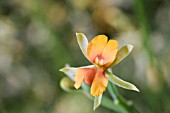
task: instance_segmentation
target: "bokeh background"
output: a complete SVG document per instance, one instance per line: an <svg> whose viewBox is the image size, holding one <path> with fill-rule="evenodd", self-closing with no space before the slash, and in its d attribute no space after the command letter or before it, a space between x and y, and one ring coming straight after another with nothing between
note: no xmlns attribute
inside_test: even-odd
<svg viewBox="0 0 170 113"><path fill-rule="evenodd" d="M68 64L71 66L81 66L90 64L81 52L78 46L75 33L80 32L84 33L90 41L95 35L101 34L105 34L111 39L115 39L119 41L119 45L132 44L134 48L131 54L123 61L118 65L113 68L113 72L119 77L136 85L140 89L140 93L138 93L118 88L119 92L128 100L131 100L133 103L141 113L170 113L170 0L0 0L0 113L102 113L104 112L109 113L114 112L100 106L96 111L93 111L93 102L82 94L76 93L67 93L60 88L60 79L67 76L57 70Z"/></svg>

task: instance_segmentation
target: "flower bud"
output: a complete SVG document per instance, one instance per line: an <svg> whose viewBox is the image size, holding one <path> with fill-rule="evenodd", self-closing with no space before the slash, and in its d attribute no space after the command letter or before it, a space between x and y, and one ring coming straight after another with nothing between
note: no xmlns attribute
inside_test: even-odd
<svg viewBox="0 0 170 113"><path fill-rule="evenodd" d="M60 82L60 86L64 91L69 92L76 89L74 87L74 82L70 79L67 77L63 77L65 78L62 78Z"/></svg>

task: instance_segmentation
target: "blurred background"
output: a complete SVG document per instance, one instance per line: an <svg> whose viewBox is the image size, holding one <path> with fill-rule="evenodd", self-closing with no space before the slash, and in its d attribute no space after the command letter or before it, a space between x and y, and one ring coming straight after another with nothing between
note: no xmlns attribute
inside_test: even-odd
<svg viewBox="0 0 170 113"><path fill-rule="evenodd" d="M89 65L90 63L83 55L78 46L75 34L77 32L81 32L85 34L90 41L95 35L101 34L105 34L111 39L115 39L119 41L119 45L132 44L134 48L131 54L118 65L113 68L113 73L121 78L134 84L140 89L140 93L138 93L118 88L119 92L128 100L131 100L141 113L170 113L170 28L170 0L0 0L0 113L69 113L96 113L112 113L114 112L100 106L96 111L93 111L93 102L83 95L78 93L67 93L60 88L60 79L67 76L57 70L68 64L75 67L78 66Z"/></svg>

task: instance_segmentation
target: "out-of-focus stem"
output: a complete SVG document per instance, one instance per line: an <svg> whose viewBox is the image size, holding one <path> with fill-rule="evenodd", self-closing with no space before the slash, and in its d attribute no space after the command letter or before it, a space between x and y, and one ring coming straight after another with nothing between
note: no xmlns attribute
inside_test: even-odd
<svg viewBox="0 0 170 113"><path fill-rule="evenodd" d="M154 54L152 49L150 45L150 27L146 13L145 9L146 10L144 3L145 0L144 1L142 0L133 0L134 2L134 7L136 14L140 27L141 33L142 33L142 37L143 41L142 39L143 46L149 57L149 60L152 61L153 61L155 55Z"/></svg>
<svg viewBox="0 0 170 113"><path fill-rule="evenodd" d="M114 100L115 103L118 102L118 97L117 96L118 94L116 90L114 90L115 88L111 85L113 84L109 82L108 86L108 90L110 94ZM114 88L114 89L113 90L113 88Z"/></svg>
<svg viewBox="0 0 170 113"><path fill-rule="evenodd" d="M102 106L111 110L116 111L120 113L139 113L139 111L132 105L128 105L126 100L122 98L121 94L120 96L115 86L111 83L110 82L108 88L110 95L111 93L111 95L113 99L113 100L108 97L103 95L101 103L101 107ZM90 92L86 90L89 88L85 85L81 86L83 87L83 92L89 99L94 100L94 98L87 92ZM118 102L115 102L115 100L116 98L117 99L116 101Z"/></svg>
<svg viewBox="0 0 170 113"><path fill-rule="evenodd" d="M139 113L139 112L133 105L129 105L126 99L123 98L118 92L114 84L113 83L109 83L108 89L110 94L114 100L115 102L115 96L116 98L117 103L113 103L118 105L119 105L119 106L122 111L121 113Z"/></svg>
<svg viewBox="0 0 170 113"><path fill-rule="evenodd" d="M146 11L147 8L144 6L146 6L145 3L147 1L143 0L133 0L134 6L134 10L136 14L138 20L138 24L139 23L142 36L143 41L142 39L142 41L143 47L148 56L150 65L155 67L157 71L158 74L157 74L159 78L159 80L160 80L164 79L162 77L163 72L162 74L162 70L159 63L159 59L158 61L151 45L151 40L150 38L151 34L151 30L150 25L148 21L148 17Z"/></svg>

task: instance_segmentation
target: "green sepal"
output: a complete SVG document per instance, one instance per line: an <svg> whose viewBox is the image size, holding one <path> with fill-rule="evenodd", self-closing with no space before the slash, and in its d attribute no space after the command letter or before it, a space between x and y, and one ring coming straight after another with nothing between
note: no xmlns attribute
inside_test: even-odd
<svg viewBox="0 0 170 113"><path fill-rule="evenodd" d="M118 86L129 90L133 90L139 92L139 91L136 87L136 86L119 78L113 74L107 71L106 70L105 75L109 80L110 81L113 83Z"/></svg>
<svg viewBox="0 0 170 113"><path fill-rule="evenodd" d="M111 67L116 65L121 61L130 53L133 48L133 46L129 44L125 46L124 46L119 50L118 51L117 56L116 54L116 59L114 61L110 66Z"/></svg>
<svg viewBox="0 0 170 113"><path fill-rule="evenodd" d="M94 105L93 110L95 110L98 106L99 108L99 106L101 103L102 98L102 94L100 94L100 95L95 97L94 101Z"/></svg>
<svg viewBox="0 0 170 113"><path fill-rule="evenodd" d="M95 65L87 65L89 66L76 67L66 67L59 70L60 71L66 74L70 79L74 81L74 77L78 68L90 68L94 66Z"/></svg>
<svg viewBox="0 0 170 113"><path fill-rule="evenodd" d="M88 40L84 34L82 33L76 33L78 43L81 50L85 56L86 58L87 54L86 56L88 44Z"/></svg>

